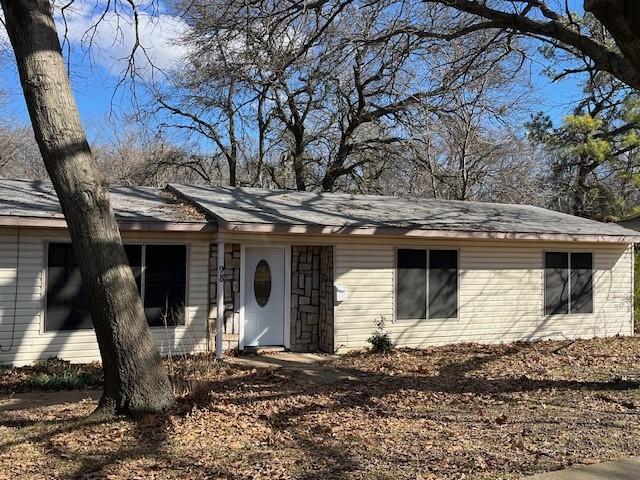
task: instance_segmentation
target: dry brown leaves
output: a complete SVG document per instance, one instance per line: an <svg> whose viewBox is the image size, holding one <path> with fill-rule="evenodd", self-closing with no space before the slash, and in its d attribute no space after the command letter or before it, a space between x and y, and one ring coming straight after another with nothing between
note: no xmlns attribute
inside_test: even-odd
<svg viewBox="0 0 640 480"><path fill-rule="evenodd" d="M121 419L102 423L86 418L94 403L87 402L0 413L0 478L85 478L89 479L268 478L517 478L526 474L640 454L639 394L640 337L571 342L546 342L495 346L457 345L417 351L399 351L383 356L356 354L342 357L326 367L330 381L319 382L297 369L250 369L237 366L215 367L206 355L175 361L169 365L181 400L173 413L137 424Z"/></svg>

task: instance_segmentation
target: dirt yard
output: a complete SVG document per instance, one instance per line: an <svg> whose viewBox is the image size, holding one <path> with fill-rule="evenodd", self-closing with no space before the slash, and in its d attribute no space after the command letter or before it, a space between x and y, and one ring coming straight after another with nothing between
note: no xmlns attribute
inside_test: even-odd
<svg viewBox="0 0 640 480"><path fill-rule="evenodd" d="M131 479L297 478L302 479L352 478L378 479L401 478L510 479L580 463L593 463L640 454L640 337L573 342L549 342L496 346L460 345L417 351L398 351L388 355L355 354L340 358L310 372L288 367L258 369L237 365L213 367L209 357L194 357L169 363L180 400L174 412L136 424L122 419L100 421L85 418L95 405L95 399L59 405L40 404L24 409L17 401L0 403L0 479L44 478ZM21 389L16 379L28 383L29 371L0 370L0 390ZM96 392L86 391L86 396L96 397Z"/></svg>

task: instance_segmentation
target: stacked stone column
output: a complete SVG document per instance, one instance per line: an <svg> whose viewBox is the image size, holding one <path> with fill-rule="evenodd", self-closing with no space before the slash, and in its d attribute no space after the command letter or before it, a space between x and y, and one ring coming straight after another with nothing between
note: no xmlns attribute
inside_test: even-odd
<svg viewBox="0 0 640 480"><path fill-rule="evenodd" d="M239 341L240 303L240 284L241 250L239 244L225 244L224 296L224 323L223 350L237 350ZM210 340L210 348L215 344L214 336L217 313L217 244L212 243L210 250L210 280L209 284L210 290L209 329L212 334Z"/></svg>
<svg viewBox="0 0 640 480"><path fill-rule="evenodd" d="M303 246L297 245L292 247L291 264L291 350L300 352L333 351L333 251L331 246Z"/></svg>

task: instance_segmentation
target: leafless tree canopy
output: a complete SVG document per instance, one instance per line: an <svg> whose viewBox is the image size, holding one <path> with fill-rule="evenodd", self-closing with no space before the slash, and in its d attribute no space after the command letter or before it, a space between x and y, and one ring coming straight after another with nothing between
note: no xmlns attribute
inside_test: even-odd
<svg viewBox="0 0 640 480"><path fill-rule="evenodd" d="M174 68L142 75L139 62L153 63L138 35L122 78L134 79L137 110L125 123L108 127L111 134L96 143L96 157L107 178L118 183L160 185L169 181L334 191L343 191L531 203L596 217L621 214L634 208L638 169L635 145L627 142L639 123L620 107L634 102L638 79L634 35L623 16L633 17L635 3L621 0L585 1L586 16L571 11L566 2L530 0L484 2L477 0L378 0L370 3L353 0L180 0L163 5L190 27L176 42L187 47L188 55ZM579 138L564 124L525 128L526 117L535 112L530 73L531 61L546 63L545 73L554 81L575 76L583 89L583 98L574 108L575 116L588 115L603 121L598 130ZM0 130L0 176L40 176L20 129ZM593 137L612 143L606 158L574 154ZM136 2L119 2L120 7L135 11ZM145 6L152 13L160 7L153 3ZM85 34L88 44L95 30Z"/></svg>

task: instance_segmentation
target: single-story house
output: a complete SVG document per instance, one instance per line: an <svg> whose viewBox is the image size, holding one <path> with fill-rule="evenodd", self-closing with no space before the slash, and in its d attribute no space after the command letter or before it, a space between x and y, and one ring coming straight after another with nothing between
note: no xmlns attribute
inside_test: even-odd
<svg viewBox="0 0 640 480"><path fill-rule="evenodd" d="M584 338L633 333L633 242L640 242L640 233L614 224L605 224L531 206L241 188L170 185L165 189L118 187L112 189L112 201L151 329L163 354L173 354L277 345L295 351L340 352L365 347L378 319L384 318L393 341L397 346L416 347L464 341L492 343L520 340ZM22 364L54 356L80 363L100 358L63 217L51 185L40 181L0 180L0 362Z"/></svg>

